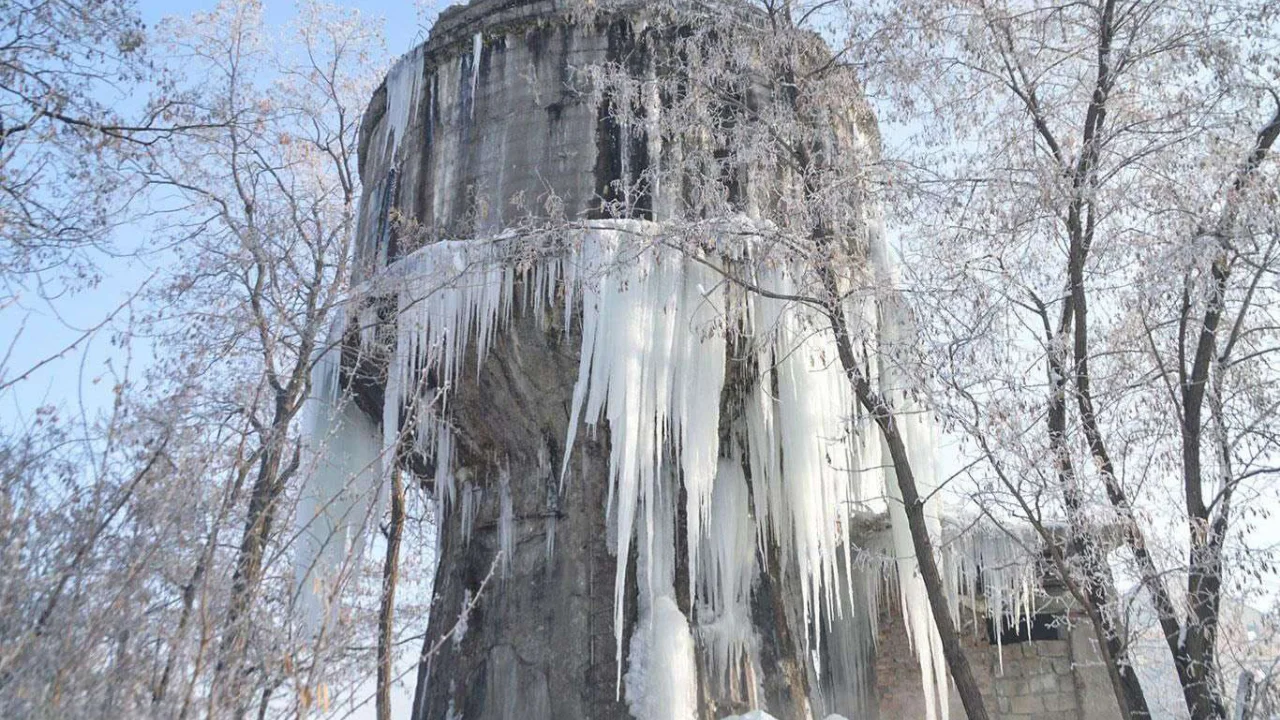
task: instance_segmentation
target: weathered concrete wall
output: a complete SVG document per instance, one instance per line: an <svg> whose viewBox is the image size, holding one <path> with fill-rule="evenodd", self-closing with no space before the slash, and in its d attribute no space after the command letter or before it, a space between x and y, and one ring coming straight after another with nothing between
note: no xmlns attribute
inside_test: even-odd
<svg viewBox="0 0 1280 720"><path fill-rule="evenodd" d="M441 520L439 561L426 645L447 637L425 667L413 718L576 719L630 717L617 694L613 610L614 559L607 543L608 436L579 437L563 488L558 482L580 343L553 320L519 308L479 369L474 356L450 402L457 429L457 500ZM596 107L574 90L571 68L604 60L607 47L605 32L560 21L556 2L483 0L443 12L428 41L401 59L400 93L414 98L398 138L386 85L374 95L362 127L360 171L364 186L357 257L370 273L420 243L446 237L469 237L557 211L571 218L588 211L596 194ZM481 595L480 587L501 547L499 471L508 471L513 515L511 553ZM462 493L472 493L475 510L471 534L463 533ZM423 235L409 239L396 225L396 218L412 218ZM477 595L463 634L450 635L460 615ZM547 546L554 531L554 552Z"/></svg>
<svg viewBox="0 0 1280 720"><path fill-rule="evenodd" d="M443 12L428 41L402 58L400 72L416 72L417 93L401 138L397 138L388 111L388 87L379 88L367 110L362 129L360 172L364 187L360 255L365 259L391 251L392 257L405 251L385 225L389 209L414 219L426 232L425 238L464 238L536 219L560 216L576 218L598 206L598 192L611 181L608 164L599 162L601 123L597 107L574 70L604 61L609 50L609 28L566 22L556 1L480 0Z"/></svg>
<svg viewBox="0 0 1280 720"><path fill-rule="evenodd" d="M601 719L629 717L624 704L617 701L613 609L614 559L604 541L609 529L602 511L607 490L608 435L578 440L563 489L559 483L560 451L569 419L567 405L576 375L576 353L555 323L522 312L500 336L478 375L473 366L464 374L477 379L456 389L457 424L467 435L457 446L458 503L443 519L438 570L428 638L446 637L469 601L478 596L464 635L446 640L432 660L420 717L438 719L452 712L466 718L512 720L530 718ZM508 470L513 514L511 556L501 563L482 594L479 590L501 548L499 471ZM477 508L469 538L463 531L462 495L472 491ZM549 534L554 532L554 551L548 547Z"/></svg>

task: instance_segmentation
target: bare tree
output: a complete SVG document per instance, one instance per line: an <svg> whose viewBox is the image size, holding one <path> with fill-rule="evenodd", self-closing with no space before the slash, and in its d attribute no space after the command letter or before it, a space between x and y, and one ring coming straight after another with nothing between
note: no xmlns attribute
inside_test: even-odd
<svg viewBox="0 0 1280 720"><path fill-rule="evenodd" d="M150 54L149 39L133 0L80 3L57 0L14 0L0 10L0 241L4 243L0 272L7 283L51 283L48 293L61 293L63 284L73 288L97 281L93 251L113 249L111 233L141 186L126 164L148 146L192 125L177 121L176 112L182 101ZM133 101L133 97L149 97L149 101Z"/></svg>
<svg viewBox="0 0 1280 720"><path fill-rule="evenodd" d="M980 501L1005 505L1049 539L1052 525L1066 526L1067 544L1051 548L1055 565L1102 637L1118 700L1127 715L1145 717L1149 706L1134 668L1132 599L1119 593L1107 553L1115 536L1125 549L1124 575L1138 578L1177 669L1187 711L1195 719L1226 716L1216 656L1218 614L1229 584L1223 554L1246 527L1231 508L1238 489L1261 494L1270 471L1269 395L1255 380L1268 372L1266 342L1239 356L1238 338L1268 336L1270 304L1262 278L1273 272L1274 164L1267 159L1280 127L1273 64L1280 50L1274 9L1248 2L1214 5L1104 0L1090 3L904 3L878 16L885 54L868 60L895 110L925 118L901 152L906 179L897 215L918 262L919 299L938 342L929 354L945 387L943 408L953 424L973 441L979 466ZM1266 558L1245 553L1236 558L1247 567ZM1024 374L1039 363L1044 380Z"/></svg>
<svg viewBox="0 0 1280 720"><path fill-rule="evenodd" d="M105 97L139 83L149 72L143 49L144 32L131 3L124 1L87 5L47 0L17 0L0 10L0 113L0 239L4 244L3 271L7 277L50 269L70 260L78 266L72 269L87 272L82 251L106 240L112 201L121 182L120 173L111 173L112 162L101 163L111 144L128 135L128 124Z"/></svg>
<svg viewBox="0 0 1280 720"><path fill-rule="evenodd" d="M152 147L142 168L149 186L173 193L181 202L181 223L166 230L184 238L174 276L161 300L177 311L162 320L175 346L211 362L235 380L220 400L250 425L244 519L219 638L209 702L245 711L245 672L267 673L246 657L266 566L279 538L278 516L302 463L297 420L311 389L312 363L322 350L337 309L347 297L358 194L355 159L361 109L375 77L370 70L380 42L354 13L316 4L302 5L294 32L298 46L278 49L268 40L257 2L224 2L208 15L197 15L168 27L170 55L180 59L185 101L179 118L195 128Z"/></svg>
<svg viewBox="0 0 1280 720"><path fill-rule="evenodd" d="M0 712L21 717L105 716L143 712L152 692L150 672L169 636L172 615L165 601L171 581L198 553L200 528L207 518L203 480L220 472L217 454L209 451L227 436L227 424L189 422L182 416L191 410L190 397L177 388L160 403L148 403L131 391L133 376L126 366L105 380L113 385L117 402L101 417L54 406L39 408L30 426L6 429L0 489L0 531L8 549L3 558L4 653L0 653Z"/></svg>

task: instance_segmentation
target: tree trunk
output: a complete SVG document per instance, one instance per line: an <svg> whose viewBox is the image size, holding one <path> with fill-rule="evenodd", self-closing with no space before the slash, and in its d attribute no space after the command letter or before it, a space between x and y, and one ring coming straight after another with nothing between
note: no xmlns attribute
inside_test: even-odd
<svg viewBox="0 0 1280 720"><path fill-rule="evenodd" d="M378 628L378 658L376 698L375 708L377 720L391 720L391 708L390 691L393 678L393 651L395 604L399 570L399 557L405 517L405 491L401 468L394 467L391 474L391 515L387 533L387 546L384 564Z"/></svg>
<svg viewBox="0 0 1280 720"><path fill-rule="evenodd" d="M883 434L890 456L908 524L917 562L927 595L929 606L940 638L947 667L955 684L968 720L987 720L989 715L968 658L960 641L959 631L950 610L947 594L939 568L925 514L925 501L921 496L915 480L915 472L893 408L889 406L880 391L876 390L862 373L851 343L842 307L837 306L828 313L836 339L841 365L853 386L857 400L872 417ZM834 283L828 282L829 291L834 290ZM927 642L924 638L915 642Z"/></svg>

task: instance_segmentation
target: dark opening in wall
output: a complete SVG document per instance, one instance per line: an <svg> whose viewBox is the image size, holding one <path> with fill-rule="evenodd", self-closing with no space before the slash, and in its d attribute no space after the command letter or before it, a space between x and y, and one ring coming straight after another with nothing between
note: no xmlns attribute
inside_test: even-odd
<svg viewBox="0 0 1280 720"><path fill-rule="evenodd" d="M999 629L999 644L1007 645L1039 640L1058 640L1062 638L1057 616L1049 614L1037 614L1027 618L1019 618L1016 623L1011 623L1009 618L1003 616L998 619L988 618L987 623L988 641L994 645L997 641L997 621Z"/></svg>

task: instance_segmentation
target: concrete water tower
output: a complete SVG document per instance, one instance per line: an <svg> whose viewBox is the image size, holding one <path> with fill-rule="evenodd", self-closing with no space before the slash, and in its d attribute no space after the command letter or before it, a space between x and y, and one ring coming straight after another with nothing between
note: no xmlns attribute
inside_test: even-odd
<svg viewBox="0 0 1280 720"><path fill-rule="evenodd" d="M787 245L766 242L812 220L797 208L815 180L782 162L725 151L724 138L760 118L779 93L757 77L735 84L731 101L712 100L704 124L673 125L667 117L696 83L686 6L764 32L766 16L747 0L675 3L477 0L442 12L427 41L400 59L370 102L361 130L359 169L363 187L356 256L365 296L351 311L331 369L356 398L346 427L383 451L437 500L438 561L413 720L719 718L758 709L778 718L934 717L947 702L945 674L911 563L891 531L892 476L812 313L780 300L804 279L786 255L750 266L753 281L778 291L763 295L731 281L717 263L739 266ZM835 74L833 111L797 115L826 174L857 178L876 159L876 127L854 77ZM833 251L855 270L846 287L885 269L878 217L866 187L855 183L816 221L841 240ZM774 51L725 25L705 38L734 63ZM847 309L864 328L871 363L892 322L875 302ZM994 697L1003 685L992 673L1000 651L974 639L975 661ZM788 51L822 55L821 38L796 32ZM1061 691L1062 717L1084 717L1083 705ZM902 394L884 371L881 391ZM978 572L961 557L951 572Z"/></svg>

